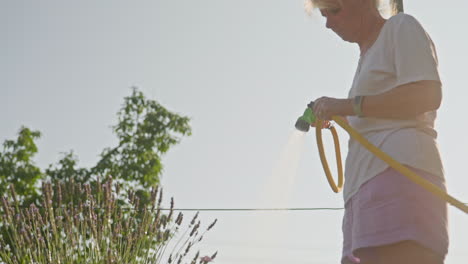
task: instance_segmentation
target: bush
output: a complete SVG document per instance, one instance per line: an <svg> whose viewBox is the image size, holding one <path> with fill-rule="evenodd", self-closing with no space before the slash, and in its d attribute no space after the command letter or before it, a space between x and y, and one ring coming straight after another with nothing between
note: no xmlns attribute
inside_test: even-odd
<svg viewBox="0 0 468 264"><path fill-rule="evenodd" d="M142 263L207 263L216 257L216 253L211 256L201 257L198 251L193 258L188 256L194 246L202 240L204 234L216 224L216 220L203 231L197 213L187 225L183 234L179 234L182 227L183 213L175 215L173 198L166 214L161 207L163 197L162 190L152 188L148 206L140 207L138 195L131 191L127 192L126 198L131 207L118 204L119 183L114 185L110 177L104 183L97 182L95 186L67 181L42 184L42 202L37 205L33 203L28 207L22 207L11 184L8 197L2 197L2 213L0 245L0 260L7 264L14 263L123 263L127 264ZM178 241L171 241L179 236ZM169 253L168 245L172 248Z"/></svg>

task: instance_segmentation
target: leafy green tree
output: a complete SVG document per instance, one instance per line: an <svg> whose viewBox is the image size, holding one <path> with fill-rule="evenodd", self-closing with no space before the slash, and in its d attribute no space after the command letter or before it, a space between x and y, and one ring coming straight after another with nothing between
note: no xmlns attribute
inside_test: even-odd
<svg viewBox="0 0 468 264"><path fill-rule="evenodd" d="M20 131L16 141L6 140L0 153L0 262L13 263L25 263L33 251L37 253L38 263L56 263L43 257L50 256L55 252L57 258L75 256L68 254L66 249L73 248L73 241L65 241L61 236L67 231L67 237L73 237L75 231L84 231L81 235L76 233L77 237L85 240L95 235L98 242L109 243L109 238L101 235L113 233L117 237L115 251L89 252L91 258L104 256L111 263L140 263L126 260L115 262L110 260L122 257L130 259L142 256L159 259L159 255L148 256L149 249L160 248L164 251L168 240L179 230L173 223L180 225L183 216L173 217L173 201L168 216L160 211L162 191L156 206L156 194L163 168L161 158L171 147L179 142L182 136L192 135L188 118L169 111L154 100L147 99L137 88L133 88L130 96L124 98L124 102L118 114L118 121L113 130L119 140L117 146L104 149L97 164L90 168L82 168L78 166L78 157L71 151L67 153L56 163L51 165L43 172L33 163L32 158L38 151L34 140L40 137L40 132L23 127ZM193 244L202 239L193 234L200 224L192 219L189 240L172 256L180 262ZM91 223L91 228L74 228L74 224L81 226L80 219L84 215L89 218L84 223ZM37 243L30 243L31 235L35 236L35 241L42 241L37 248L31 250L24 246ZM24 231L38 223L44 227L35 234ZM40 191L38 186L40 181L50 187ZM115 186L115 197L111 190L111 181L118 182ZM10 192L11 202L6 198L8 186L11 186ZM30 216L34 213L37 217L33 222L24 215ZM74 253L82 254L82 250L78 248ZM99 232L95 232L97 227L104 228ZM197 262L197 254L191 263ZM101 258L94 263L103 263ZM56 192L49 186L56 186ZM208 263L201 259L198 263ZM151 214L146 208L151 207ZM65 252L57 252L61 248ZM58 243L56 248L52 243ZM49 223L44 225L43 220Z"/></svg>
<svg viewBox="0 0 468 264"><path fill-rule="evenodd" d="M132 188L140 199L140 204L145 205L149 199L151 187L158 185L163 169L161 158L173 145L179 143L181 136L191 135L191 129L189 125L189 118L169 111L154 100L147 99L141 91L133 86L131 95L124 98L124 102L118 113L118 121L113 130L118 139L118 145L112 148L107 148L102 151L100 160L92 168L78 168L78 157L72 152L67 153L55 164L49 166L44 173L32 163L32 157L38 151L34 142L41 134L37 131L31 131L27 128L22 128L16 141L7 140L4 144L4 149L0 156L0 194L4 194L9 184L12 183L17 193L29 199L37 196L37 189L36 182L40 179L47 179L53 182L71 180L78 183L89 183L96 188L99 184L98 179L106 179L110 176L116 181L122 184L122 191Z"/></svg>
<svg viewBox="0 0 468 264"><path fill-rule="evenodd" d="M57 163L53 165L49 165L49 168L45 169L45 174L50 180L55 181L62 181L72 179L76 182L85 182L88 177L89 170L85 168L77 168L78 158L73 151L68 152L64 154L62 158Z"/></svg>
<svg viewBox="0 0 468 264"><path fill-rule="evenodd" d="M90 169L88 178L93 175L99 175L103 176L110 175L115 179L123 180L124 183L131 183L136 184L137 193L143 201L147 200L149 196L148 188L158 184L163 168L161 161L161 156L167 152L171 147L179 142L179 136L191 135L191 130L188 117L183 117L169 111L155 101L146 99L143 94L134 87L131 96L125 97L123 106L118 113L118 124L113 127L114 131L118 138L119 142L117 147L105 149L101 155L101 159L96 166Z"/></svg>
<svg viewBox="0 0 468 264"><path fill-rule="evenodd" d="M32 159L38 150L34 140L40 137L40 131L32 131L26 127L22 127L19 132L16 141L12 140L6 140L3 145L3 150L0 154L0 193L3 198L10 184L14 186L18 195L21 200L30 202L38 197L37 188L36 183L43 175L38 167L36 167Z"/></svg>

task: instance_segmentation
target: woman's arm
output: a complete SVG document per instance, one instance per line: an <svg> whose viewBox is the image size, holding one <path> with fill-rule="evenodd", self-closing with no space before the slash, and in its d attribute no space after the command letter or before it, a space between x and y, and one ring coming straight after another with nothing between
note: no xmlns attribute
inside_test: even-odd
<svg viewBox="0 0 468 264"><path fill-rule="evenodd" d="M441 84L439 81L428 81L424 80L403 85L381 94L369 96L365 96L362 102L362 112L365 117L396 119L406 119L415 117L423 113L438 109L440 106L442 97ZM339 99L323 97L316 100L314 104L314 112L320 119L329 120L333 115L350 116L354 116L353 103L354 99Z"/></svg>
<svg viewBox="0 0 468 264"><path fill-rule="evenodd" d="M415 117L423 113L436 110L440 107L442 98L441 83L438 81L420 81L403 85L381 94L372 96L366 96L362 103L362 112L365 117L387 118L394 119L405 119Z"/></svg>

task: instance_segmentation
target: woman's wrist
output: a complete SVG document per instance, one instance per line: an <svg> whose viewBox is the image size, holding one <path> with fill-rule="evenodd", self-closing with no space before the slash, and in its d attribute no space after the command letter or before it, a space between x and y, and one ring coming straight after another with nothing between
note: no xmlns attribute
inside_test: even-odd
<svg viewBox="0 0 468 264"><path fill-rule="evenodd" d="M348 98L350 99L341 99L341 100L340 114L338 115L345 116L351 116L355 115L353 105L353 98Z"/></svg>

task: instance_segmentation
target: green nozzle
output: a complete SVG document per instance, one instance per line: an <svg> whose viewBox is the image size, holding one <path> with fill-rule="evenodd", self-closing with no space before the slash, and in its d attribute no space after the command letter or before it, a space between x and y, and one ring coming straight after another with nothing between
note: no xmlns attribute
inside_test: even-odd
<svg viewBox="0 0 468 264"><path fill-rule="evenodd" d="M296 129L297 129L304 132L308 132L311 124L316 122L316 118L311 108L309 107L307 107L304 113L301 117L298 118L295 125Z"/></svg>

